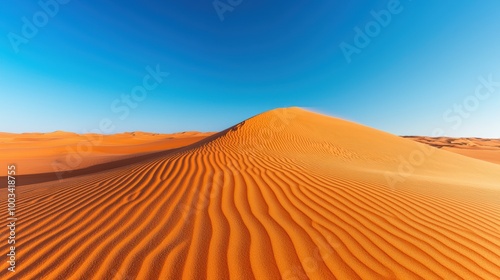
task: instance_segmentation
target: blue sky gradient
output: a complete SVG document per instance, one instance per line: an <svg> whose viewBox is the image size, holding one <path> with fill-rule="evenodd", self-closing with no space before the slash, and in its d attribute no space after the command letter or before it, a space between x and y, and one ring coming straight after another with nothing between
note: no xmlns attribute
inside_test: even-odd
<svg viewBox="0 0 500 280"><path fill-rule="evenodd" d="M66 130L80 133L97 129L103 119L112 121L112 133L131 131L171 132L192 130L205 131L219 131L253 115L278 107L298 106L354 121L398 135L432 135L437 128L445 135L456 136L500 137L500 80L500 2L495 0L477 1L394 1L301 1L221 0L218 4L230 9L219 16L212 1L113 1L41 0L52 8L53 15L49 15L37 1L0 1L0 94L2 103L0 131L21 132ZM126 104L120 99L142 83L149 66L171 74L130 109L126 117L115 109ZM356 28L363 30L377 19L372 14L387 12L392 15L363 48L356 46ZM40 12L48 14L45 22L29 40L23 35L24 18L33 23L44 19ZM347 59L340 45L344 42L359 50ZM482 86L479 77L492 82L482 88L482 99L475 97L475 89ZM22 43L12 43L14 38L25 38ZM391 13L389 7L397 7L397 13ZM464 107L461 113L456 105Z"/></svg>

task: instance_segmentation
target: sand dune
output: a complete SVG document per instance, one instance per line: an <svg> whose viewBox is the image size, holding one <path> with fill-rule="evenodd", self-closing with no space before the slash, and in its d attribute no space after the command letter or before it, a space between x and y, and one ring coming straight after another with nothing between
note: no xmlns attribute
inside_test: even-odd
<svg viewBox="0 0 500 280"><path fill-rule="evenodd" d="M13 158L21 168L24 175L31 174L52 173L58 170L70 170L87 168L96 165L137 156L143 154L181 147L194 143L214 133L187 132L172 134L157 134L141 132L136 132L108 135L86 134L79 134L68 132L57 131L50 133L25 133L21 134L5 133L0 133L0 161L10 162Z"/></svg>
<svg viewBox="0 0 500 280"><path fill-rule="evenodd" d="M13 279L500 279L500 166L431 147L350 122L313 113L297 108L272 110L247 120L231 128L179 149L167 151L104 171L62 180L18 187L18 260L16 276L8 275L6 262L0 262L0 279ZM5 242L0 247L4 253L8 250ZM6 197L6 189L0 189L0 196ZM2 212L0 218L5 220L7 214Z"/></svg>
<svg viewBox="0 0 500 280"><path fill-rule="evenodd" d="M405 138L407 138L442 149L460 154L470 157L500 164L500 139L463 138L459 138L439 137L435 138L431 137L426 137L410 136Z"/></svg>

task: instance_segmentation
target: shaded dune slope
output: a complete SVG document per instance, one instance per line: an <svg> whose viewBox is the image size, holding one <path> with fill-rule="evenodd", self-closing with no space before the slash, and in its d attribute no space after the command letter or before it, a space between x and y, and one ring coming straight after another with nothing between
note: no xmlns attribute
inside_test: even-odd
<svg viewBox="0 0 500 280"><path fill-rule="evenodd" d="M498 279L500 270L500 166L440 150L349 122L293 108L266 112L190 146L125 166L57 182L29 185L18 188L18 270L13 279ZM3 261L0 267L0 279L9 278ZM7 251L7 245L1 244L1 251ZM424 160L415 160L419 154ZM0 190L3 198L6 190Z"/></svg>

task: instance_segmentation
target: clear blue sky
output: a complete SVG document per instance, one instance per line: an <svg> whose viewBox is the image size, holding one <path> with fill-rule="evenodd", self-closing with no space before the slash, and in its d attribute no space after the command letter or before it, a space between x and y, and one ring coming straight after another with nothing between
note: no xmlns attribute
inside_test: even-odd
<svg viewBox="0 0 500 280"><path fill-rule="evenodd" d="M45 9L36 1L0 1L0 94L2 102L0 131L21 132L64 130L82 132L98 128L102 118L111 121L114 132L133 131L170 132L191 130L219 131L255 114L278 107L299 106L347 119L399 135L430 135L436 127L453 136L500 137L500 86L491 86L492 94L483 86L480 101L474 94L481 76L500 82L500 1L450 1L340 1L328 0L306 1L220 0L217 4L219 14L211 0L196 1L128 0L115 1L41 0L50 4ZM143 85L147 65L171 74L139 102L134 102L135 109L121 99L123 95L130 95L134 87ZM371 29L370 43L355 41L357 28L362 30ZM371 11L392 16L381 25L372 23L376 18ZM358 50L346 58L341 42ZM459 113L453 104L469 104L464 112ZM29 29L32 23L37 31Z"/></svg>

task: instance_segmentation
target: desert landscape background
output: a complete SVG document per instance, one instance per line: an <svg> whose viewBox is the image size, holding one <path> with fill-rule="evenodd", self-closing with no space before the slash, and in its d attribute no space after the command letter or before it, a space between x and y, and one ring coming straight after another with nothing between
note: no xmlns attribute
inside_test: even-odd
<svg viewBox="0 0 500 280"><path fill-rule="evenodd" d="M0 194L2 203L0 234L0 280L234 280L429 279L500 280L500 31L500 1L325 0L315 1L218 0L208 1L39 0L29 1L0 1L0 98L4 105L0 111Z"/></svg>
<svg viewBox="0 0 500 280"><path fill-rule="evenodd" d="M5 261L0 264L0 278L9 279L500 279L500 139L459 138L399 137L358 124L293 107L268 111L218 133L191 132L166 135L140 132L100 136L58 132L42 134L0 134L1 161L18 166L17 210L19 219L17 229L17 272L9 275ZM90 150L81 149L90 139L95 141ZM0 250L7 251L7 243L1 243ZM6 188L1 188L0 195L6 197ZM3 211L0 218L7 219L7 214ZM1 235L8 235L5 226Z"/></svg>

